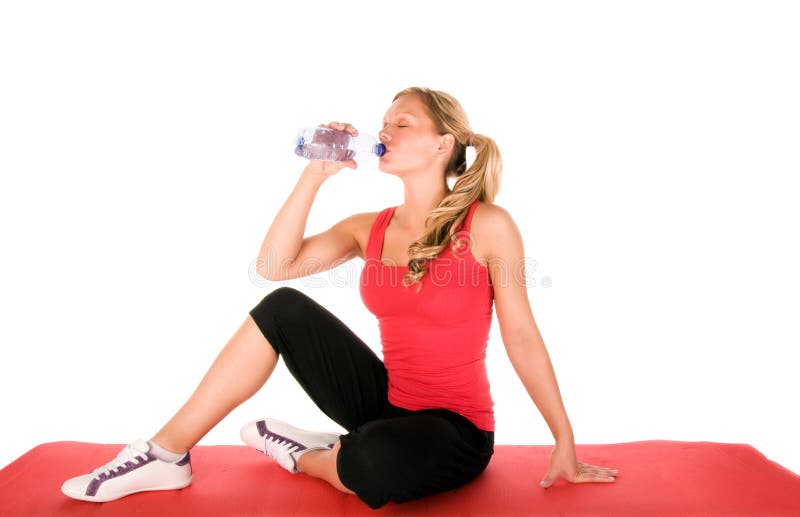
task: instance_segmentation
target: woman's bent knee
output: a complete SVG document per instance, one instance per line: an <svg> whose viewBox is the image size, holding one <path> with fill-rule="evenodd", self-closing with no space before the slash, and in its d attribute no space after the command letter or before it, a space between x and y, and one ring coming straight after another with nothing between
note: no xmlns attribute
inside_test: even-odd
<svg viewBox="0 0 800 517"><path fill-rule="evenodd" d="M308 298L306 294L297 289L286 286L282 286L270 292L263 298L261 303L268 303L274 305L280 306L298 299Z"/></svg>
<svg viewBox="0 0 800 517"><path fill-rule="evenodd" d="M249 315L276 353L280 355L280 351L277 343L278 341L273 334L274 330L277 326L276 318L283 314L297 305L297 301L307 296L298 290L287 286L283 286L274 290L268 294L254 307L249 311Z"/></svg>
<svg viewBox="0 0 800 517"><path fill-rule="evenodd" d="M249 311L251 315L257 323L263 322L267 323L278 315L283 317L296 313L299 307L308 302L309 297L300 291L290 287L284 286L274 290L263 297L261 301Z"/></svg>

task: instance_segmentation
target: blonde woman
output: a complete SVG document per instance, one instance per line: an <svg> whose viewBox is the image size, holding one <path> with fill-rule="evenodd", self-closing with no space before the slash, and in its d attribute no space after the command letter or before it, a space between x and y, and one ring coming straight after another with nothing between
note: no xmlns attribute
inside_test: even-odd
<svg viewBox="0 0 800 517"><path fill-rule="evenodd" d="M242 441L273 459L292 474L301 472L324 480L376 509L390 501L403 502L462 486L483 473L493 453L495 421L484 360L494 303L505 347L513 367L556 438L549 468L540 485L548 488L560 475L571 482L612 482L617 471L577 461L572 428L565 411L550 360L533 317L519 269L523 263L523 241L508 211L492 203L498 191L502 166L500 153L493 139L473 132L461 105L448 93L415 86L399 92L386 113L379 136L387 150L378 163L380 170L403 180L404 204L374 213L359 213L342 220L323 233L303 238L306 220L317 191L328 177L355 163L310 160L270 228L260 249L259 274L270 280L287 280L327 270L355 257L365 260L359 287L362 300L379 321L383 361L337 317L299 290L281 286L264 297L249 313L184 406L149 440L138 440L126 446L115 459L88 474L67 480L61 490L68 496L89 501L110 501L139 491L183 488L191 483L190 449L215 425L265 384L282 355L287 368L318 407L346 430L346 434L306 431L267 417L246 424L241 431ZM326 126L358 134L352 125L334 122ZM475 162L467 167L465 148L475 146ZM456 178L452 191L446 179Z"/></svg>

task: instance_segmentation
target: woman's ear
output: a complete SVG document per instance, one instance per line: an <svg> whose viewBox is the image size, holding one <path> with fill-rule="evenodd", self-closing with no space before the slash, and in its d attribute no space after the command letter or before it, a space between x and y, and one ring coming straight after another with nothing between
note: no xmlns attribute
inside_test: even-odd
<svg viewBox="0 0 800 517"><path fill-rule="evenodd" d="M450 152L454 147L455 139L453 135L449 133L440 136L440 142L439 146L437 150L440 154L446 154Z"/></svg>

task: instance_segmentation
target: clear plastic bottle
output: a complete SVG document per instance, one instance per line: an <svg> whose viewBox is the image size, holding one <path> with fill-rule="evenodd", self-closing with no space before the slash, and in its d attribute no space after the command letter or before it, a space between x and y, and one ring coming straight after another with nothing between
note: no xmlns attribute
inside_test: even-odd
<svg viewBox="0 0 800 517"><path fill-rule="evenodd" d="M371 159L376 156L382 156L386 150L385 146L372 136L364 134L353 136L346 131L320 127L307 127L298 131L296 140L295 154L308 159L331 161L347 161L353 159L359 162Z"/></svg>

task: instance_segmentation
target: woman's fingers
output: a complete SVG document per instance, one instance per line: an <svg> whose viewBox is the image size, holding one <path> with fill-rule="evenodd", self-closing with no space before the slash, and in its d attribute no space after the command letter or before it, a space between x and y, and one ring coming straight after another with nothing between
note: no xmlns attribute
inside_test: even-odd
<svg viewBox="0 0 800 517"><path fill-rule="evenodd" d="M619 469L614 469L596 466L590 464L579 462L579 466L587 468L590 469L596 469L601 471L605 471L613 473L617 473Z"/></svg>
<svg viewBox="0 0 800 517"><path fill-rule="evenodd" d="M606 481L613 481L615 480L614 476L618 475L618 470L616 469L605 468L579 462L579 467L582 472L578 475L583 474L584 479Z"/></svg>
<svg viewBox="0 0 800 517"><path fill-rule="evenodd" d="M600 473L586 470L584 471L578 472L575 482L614 482L615 478L607 474Z"/></svg>
<svg viewBox="0 0 800 517"><path fill-rule="evenodd" d="M350 124L345 122L332 121L328 124L321 124L320 127L326 127L337 130L344 130L354 136L357 136L358 132L355 127Z"/></svg>

